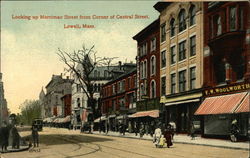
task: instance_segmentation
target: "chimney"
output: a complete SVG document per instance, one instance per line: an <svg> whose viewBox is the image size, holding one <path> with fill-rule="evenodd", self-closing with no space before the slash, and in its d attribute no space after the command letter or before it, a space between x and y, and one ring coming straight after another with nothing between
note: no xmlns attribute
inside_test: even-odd
<svg viewBox="0 0 250 158"><path fill-rule="evenodd" d="M120 60L119 62L119 68L121 71L121 66L122 62Z"/></svg>

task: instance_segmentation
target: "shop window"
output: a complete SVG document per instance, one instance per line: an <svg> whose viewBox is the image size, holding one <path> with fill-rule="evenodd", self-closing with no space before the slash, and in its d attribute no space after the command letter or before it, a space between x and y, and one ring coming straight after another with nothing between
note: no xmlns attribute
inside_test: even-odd
<svg viewBox="0 0 250 158"><path fill-rule="evenodd" d="M178 18L179 22L179 32L181 32L185 30L186 28L186 22L185 15L185 11L186 10L182 9L179 14Z"/></svg>

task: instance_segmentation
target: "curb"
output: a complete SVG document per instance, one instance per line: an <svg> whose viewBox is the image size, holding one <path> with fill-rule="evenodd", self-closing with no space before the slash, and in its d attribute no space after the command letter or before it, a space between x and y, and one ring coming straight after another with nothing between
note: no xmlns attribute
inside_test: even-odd
<svg viewBox="0 0 250 158"><path fill-rule="evenodd" d="M179 142L174 142L172 143L183 144L197 145L204 146L214 147L221 148L229 149L244 150L249 151L250 147L250 145L248 149L247 148L235 147L225 146L217 145L205 144L193 143L185 142L177 141ZM127 136L122 136L112 135L106 134L92 133L95 135L99 135L106 136L115 137L126 138L135 139L144 140L151 141L150 139L144 138L139 138Z"/></svg>

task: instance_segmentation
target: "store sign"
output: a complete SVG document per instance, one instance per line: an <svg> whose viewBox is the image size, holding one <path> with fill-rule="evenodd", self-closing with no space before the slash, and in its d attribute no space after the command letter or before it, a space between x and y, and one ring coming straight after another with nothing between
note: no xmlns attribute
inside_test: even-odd
<svg viewBox="0 0 250 158"><path fill-rule="evenodd" d="M206 95L214 95L222 93L227 93L241 91L245 90L250 89L250 83L243 83L245 84L232 85L224 87L218 87L205 90L204 93Z"/></svg>

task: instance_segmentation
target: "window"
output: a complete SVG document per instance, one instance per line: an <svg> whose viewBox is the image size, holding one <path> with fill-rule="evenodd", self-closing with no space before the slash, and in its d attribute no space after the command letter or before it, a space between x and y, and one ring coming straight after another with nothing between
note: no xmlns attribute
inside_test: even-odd
<svg viewBox="0 0 250 158"><path fill-rule="evenodd" d="M180 71L179 74L179 92L182 92L186 90L186 70L182 71Z"/></svg>
<svg viewBox="0 0 250 158"><path fill-rule="evenodd" d="M176 91L176 74L174 73L175 74L171 74L171 94L175 93Z"/></svg>
<svg viewBox="0 0 250 158"><path fill-rule="evenodd" d="M116 93L115 88L115 84L113 84L112 87L112 94L115 94Z"/></svg>
<svg viewBox="0 0 250 158"><path fill-rule="evenodd" d="M230 20L229 18L230 27L230 31L236 30L236 7L231 7L230 10L230 18L229 16Z"/></svg>
<svg viewBox="0 0 250 158"><path fill-rule="evenodd" d="M97 76L97 70L94 70L94 78L98 77Z"/></svg>
<svg viewBox="0 0 250 158"><path fill-rule="evenodd" d="M130 88L130 84L131 84L130 80L130 76L127 80L127 85L129 90Z"/></svg>
<svg viewBox="0 0 250 158"><path fill-rule="evenodd" d="M104 70L104 77L107 78L108 76L108 71L106 70Z"/></svg>
<svg viewBox="0 0 250 158"><path fill-rule="evenodd" d="M162 96L166 94L166 77L161 77L161 94Z"/></svg>
<svg viewBox="0 0 250 158"><path fill-rule="evenodd" d="M182 9L179 14L178 18L179 22L179 32L181 32L185 30L186 28L186 22L185 15L185 11L186 10Z"/></svg>
<svg viewBox="0 0 250 158"><path fill-rule="evenodd" d="M152 56L150 62L151 62L150 66L151 64L151 70L150 68L151 75L154 75L156 70L156 63L155 56Z"/></svg>
<svg viewBox="0 0 250 158"><path fill-rule="evenodd" d="M135 74L134 79L134 88L137 88L137 79Z"/></svg>
<svg viewBox="0 0 250 158"><path fill-rule="evenodd" d="M195 89L196 77L196 69L197 68L193 67L191 68L190 69L190 90Z"/></svg>
<svg viewBox="0 0 250 158"><path fill-rule="evenodd" d="M145 93L143 92L145 91L144 86L145 85L141 84L140 89L140 94L141 98Z"/></svg>
<svg viewBox="0 0 250 158"><path fill-rule="evenodd" d="M144 69L143 72L144 70L144 78L148 77L147 76L147 60L144 61L144 67L143 65Z"/></svg>
<svg viewBox="0 0 250 158"><path fill-rule="evenodd" d="M222 33L222 29L221 18L219 15L217 15L213 17L213 29L212 27L214 34L214 36L217 36L221 34Z"/></svg>
<svg viewBox="0 0 250 158"><path fill-rule="evenodd" d="M179 61L181 61L185 59L186 59L186 48L185 47L186 41L182 41L184 42L179 43Z"/></svg>
<svg viewBox="0 0 250 158"><path fill-rule="evenodd" d="M156 38L155 37L151 39L151 43L150 47L151 49L149 50L153 51L156 50Z"/></svg>
<svg viewBox="0 0 250 158"><path fill-rule="evenodd" d="M161 68L167 67L166 66L166 51L162 51L161 54Z"/></svg>
<svg viewBox="0 0 250 158"><path fill-rule="evenodd" d="M142 47L142 55L146 55L147 53L147 43L144 43Z"/></svg>
<svg viewBox="0 0 250 158"><path fill-rule="evenodd" d="M176 55L175 46L173 46L170 48L171 58L171 64L177 63L176 62Z"/></svg>
<svg viewBox="0 0 250 158"><path fill-rule="evenodd" d="M166 29L165 31L166 24L165 23L161 25L161 42L164 42L166 39Z"/></svg>
<svg viewBox="0 0 250 158"><path fill-rule="evenodd" d="M193 4L190 8L189 13L190 20L189 21L189 26L191 26L195 24L196 22L195 16L196 12L195 7Z"/></svg>
<svg viewBox="0 0 250 158"><path fill-rule="evenodd" d="M156 87L154 79L151 83L151 98L155 98L156 96Z"/></svg>
<svg viewBox="0 0 250 158"><path fill-rule="evenodd" d="M140 62L140 79L144 78L143 77L143 62Z"/></svg>
<svg viewBox="0 0 250 158"><path fill-rule="evenodd" d="M190 56L192 56L196 55L196 36L192 36L190 39Z"/></svg>
<svg viewBox="0 0 250 158"><path fill-rule="evenodd" d="M171 37L175 36L175 20L173 17L170 22L170 35Z"/></svg>
<svg viewBox="0 0 250 158"><path fill-rule="evenodd" d="M226 63L222 60L224 59L217 59L214 63L215 65L214 70L216 74L216 80L218 84L223 83L225 82L226 78Z"/></svg>
<svg viewBox="0 0 250 158"><path fill-rule="evenodd" d="M80 84L75 85L77 86L77 92L80 92L81 91L81 87Z"/></svg>

